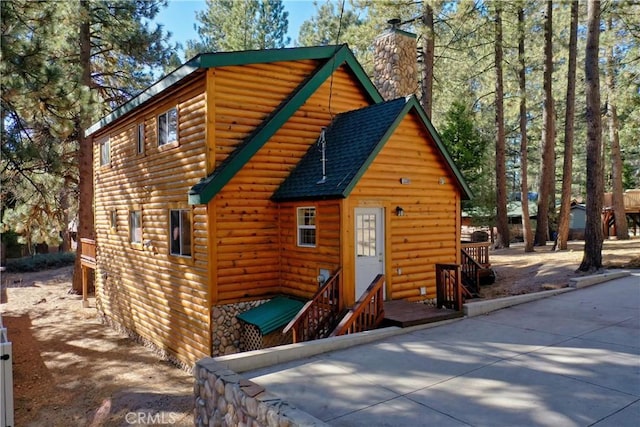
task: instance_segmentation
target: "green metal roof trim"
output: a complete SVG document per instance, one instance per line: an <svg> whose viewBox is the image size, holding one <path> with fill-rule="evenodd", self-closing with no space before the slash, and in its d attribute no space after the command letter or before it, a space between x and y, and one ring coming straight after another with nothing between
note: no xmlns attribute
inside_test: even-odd
<svg viewBox="0 0 640 427"><path fill-rule="evenodd" d="M168 88L179 83L184 81L188 77L200 69L189 62L184 64L142 92L95 123L85 130L85 136L89 136L133 110Z"/></svg>
<svg viewBox="0 0 640 427"><path fill-rule="evenodd" d="M406 115L413 109L420 113L419 118L424 121L427 117L414 96L407 98L401 98L338 115L327 129L325 134L326 142L326 156L328 160L326 167L326 179L321 184L322 175L321 152L315 145L310 148L290 175L272 196L273 201L309 200L318 199L343 198L347 197ZM460 185L464 196L469 197L470 191L428 120L425 124L436 142L437 149L441 152Z"/></svg>
<svg viewBox="0 0 640 427"><path fill-rule="evenodd" d="M232 52L206 53L199 54L121 106L86 129L85 135L89 136L138 107L170 87L183 82L188 77L198 70L216 67L297 60L324 59L332 58L345 45L332 46L289 48ZM354 70L356 75L360 74L366 75L358 64L359 70Z"/></svg>
<svg viewBox="0 0 640 427"><path fill-rule="evenodd" d="M290 320L294 318L304 305L304 302L284 297L276 297L259 306L239 314L235 317L245 322L253 325L259 328L263 336L268 334L286 325Z"/></svg>
<svg viewBox="0 0 640 427"><path fill-rule="evenodd" d="M208 176L192 187L188 196L189 204L207 204L251 158L289 119L341 65L347 64L374 103L382 102L382 98L346 44L333 48L333 55L322 64L289 95L238 147Z"/></svg>

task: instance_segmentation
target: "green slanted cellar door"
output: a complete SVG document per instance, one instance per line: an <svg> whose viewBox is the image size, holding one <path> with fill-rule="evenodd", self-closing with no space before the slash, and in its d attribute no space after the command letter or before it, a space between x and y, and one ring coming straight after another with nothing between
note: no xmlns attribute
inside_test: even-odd
<svg viewBox="0 0 640 427"><path fill-rule="evenodd" d="M305 303L302 301L280 296L274 298L259 306L239 314L236 316L241 322L241 338L240 347L241 351L249 351L254 350L292 343L292 335L291 331L285 335L282 334L282 330L297 313L301 310Z"/></svg>

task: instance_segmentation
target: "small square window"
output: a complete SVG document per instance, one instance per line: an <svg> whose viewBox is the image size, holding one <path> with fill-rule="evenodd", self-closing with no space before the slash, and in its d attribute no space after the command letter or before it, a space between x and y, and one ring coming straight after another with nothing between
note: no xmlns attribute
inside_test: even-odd
<svg viewBox="0 0 640 427"><path fill-rule="evenodd" d="M131 210L129 216L130 238L130 243L142 243L142 237L141 214L141 210Z"/></svg>
<svg viewBox="0 0 640 427"><path fill-rule="evenodd" d="M297 209L298 246L305 247L316 247L316 207L302 207Z"/></svg>
<svg viewBox="0 0 640 427"><path fill-rule="evenodd" d="M139 154L143 154L144 152L145 136L145 127L144 123L141 123L137 125L136 143L136 153Z"/></svg>
<svg viewBox="0 0 640 427"><path fill-rule="evenodd" d="M173 255L189 257L191 256L191 211L186 209L179 209L177 210L170 210L170 227L169 231L170 235L170 253Z"/></svg>
<svg viewBox="0 0 640 427"><path fill-rule="evenodd" d="M172 143L177 141L178 133L178 115L177 110L175 107L162 114L158 115L158 146L161 146Z"/></svg>
<svg viewBox="0 0 640 427"><path fill-rule="evenodd" d="M110 165L110 141L109 137L106 137L99 142L100 148L100 166Z"/></svg>
<svg viewBox="0 0 640 427"><path fill-rule="evenodd" d="M110 228L115 231L117 228L117 212L118 211L114 210L109 211Z"/></svg>

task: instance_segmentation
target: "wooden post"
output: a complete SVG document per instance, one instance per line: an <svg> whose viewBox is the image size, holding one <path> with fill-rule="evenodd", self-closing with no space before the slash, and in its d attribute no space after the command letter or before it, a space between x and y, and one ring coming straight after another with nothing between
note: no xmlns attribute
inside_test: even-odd
<svg viewBox="0 0 640 427"><path fill-rule="evenodd" d="M83 308L87 308L89 307L88 296L88 269L85 265L81 266L82 274L82 306Z"/></svg>

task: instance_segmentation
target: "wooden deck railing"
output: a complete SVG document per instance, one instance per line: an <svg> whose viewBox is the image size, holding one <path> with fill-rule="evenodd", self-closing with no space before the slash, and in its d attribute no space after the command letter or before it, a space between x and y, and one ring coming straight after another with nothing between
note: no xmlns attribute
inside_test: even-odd
<svg viewBox="0 0 640 427"><path fill-rule="evenodd" d="M436 281L437 303L437 307L440 308L444 307L458 311L461 311L463 306L463 287L461 281L461 267L456 264L436 264Z"/></svg>
<svg viewBox="0 0 640 427"><path fill-rule="evenodd" d="M292 329L293 339L293 343L308 341L327 337L338 323L340 314L343 308L342 289L342 270L340 267L332 276L318 291L312 300L308 301L298 313L283 330L284 335Z"/></svg>
<svg viewBox="0 0 640 427"><path fill-rule="evenodd" d="M480 242L478 243L461 243L461 249L467 252L467 254L483 267L486 268L490 266L489 253L490 242Z"/></svg>
<svg viewBox="0 0 640 427"><path fill-rule="evenodd" d="M89 264L88 267L94 266L96 262L96 245L95 240L90 239L86 238L80 238L81 250L81 260L85 265Z"/></svg>
<svg viewBox="0 0 640 427"><path fill-rule="evenodd" d="M353 307L340 322L330 336L337 336L365 331L374 329L380 325L384 318L384 294L383 296L384 275L379 273Z"/></svg>
<svg viewBox="0 0 640 427"><path fill-rule="evenodd" d="M472 293L479 294L480 282L480 273L485 267L482 265L463 248L461 251L461 259L462 263L461 268L461 279L464 286Z"/></svg>

